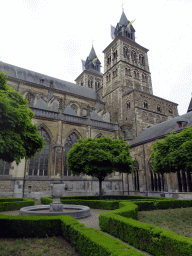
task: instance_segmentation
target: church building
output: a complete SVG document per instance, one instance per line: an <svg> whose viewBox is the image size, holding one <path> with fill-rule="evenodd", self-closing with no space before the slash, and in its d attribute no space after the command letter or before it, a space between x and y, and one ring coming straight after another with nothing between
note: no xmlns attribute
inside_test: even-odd
<svg viewBox="0 0 192 256"><path fill-rule="evenodd" d="M103 194L120 194L162 196L184 198L189 198L192 190L191 173L183 172L161 176L154 173L150 160L150 151L148 147L158 138L162 138L172 130L180 131L186 126L191 125L192 119L192 102L186 115L178 116L177 104L153 95L151 76L146 48L138 44L135 40L135 29L123 11L119 21L115 27L111 27L112 40L104 50L104 73L101 73L101 63L93 46L86 60L82 61L82 73L75 79L76 83L72 83L5 63L0 61L0 70L8 73L8 85L28 99L28 106L34 113L33 123L38 124L40 134L44 137L46 144L41 152L29 160L23 159L18 166L14 162L10 164L2 161L0 168L0 197L29 197L33 199L38 199L43 196L51 196L51 182L60 180L64 182L67 188L66 196L95 195L99 193L99 184L98 179L85 175L73 176L67 168L66 161L68 150L81 138L98 138L103 135L123 139L130 144L131 155L136 159L135 169L132 174L111 173L103 182Z"/></svg>

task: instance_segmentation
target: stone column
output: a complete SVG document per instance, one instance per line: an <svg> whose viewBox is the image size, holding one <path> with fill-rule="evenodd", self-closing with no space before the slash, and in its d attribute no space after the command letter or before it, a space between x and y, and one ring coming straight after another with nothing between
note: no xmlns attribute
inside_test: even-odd
<svg viewBox="0 0 192 256"><path fill-rule="evenodd" d="M63 174L63 162L64 164L63 157L63 146L59 145L55 145L54 148L54 175L57 176L61 177Z"/></svg>

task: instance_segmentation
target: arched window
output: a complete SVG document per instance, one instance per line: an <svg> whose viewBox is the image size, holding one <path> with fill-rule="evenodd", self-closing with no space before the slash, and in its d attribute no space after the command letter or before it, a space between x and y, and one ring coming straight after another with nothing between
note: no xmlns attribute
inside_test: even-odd
<svg viewBox="0 0 192 256"><path fill-rule="evenodd" d="M29 169L28 174L31 175L47 176L48 174L48 163L50 148L50 139L48 133L44 130L46 129L41 128L39 131L40 135L43 136L46 143L46 144L43 148L43 150L39 153L32 157L31 158L29 164Z"/></svg>
<svg viewBox="0 0 192 256"><path fill-rule="evenodd" d="M128 102L127 105L127 109L130 109L130 102Z"/></svg>
<svg viewBox="0 0 192 256"><path fill-rule="evenodd" d="M144 58L144 56L143 55L139 55L139 61L141 65L145 65Z"/></svg>
<svg viewBox="0 0 192 256"><path fill-rule="evenodd" d="M11 165L10 163L0 160L0 175L9 175L9 172Z"/></svg>
<svg viewBox="0 0 192 256"><path fill-rule="evenodd" d="M123 49L124 57L127 58L128 58L128 51L127 47L124 47Z"/></svg>
<svg viewBox="0 0 192 256"><path fill-rule="evenodd" d="M157 174L153 171L153 167L150 161L150 159L148 163L148 164L150 176L151 176L151 183L149 185L149 190L152 191L164 191L165 187L164 189L165 186L164 185L164 175Z"/></svg>
<svg viewBox="0 0 192 256"><path fill-rule="evenodd" d="M110 81L110 73L109 75L109 83Z"/></svg>
<svg viewBox="0 0 192 256"><path fill-rule="evenodd" d="M137 161L136 162L133 167L134 167L133 174L133 179L134 189L135 191L139 191L139 165Z"/></svg>
<svg viewBox="0 0 192 256"><path fill-rule="evenodd" d="M78 142L78 137L75 132L74 132L70 134L66 140L65 145L65 157L64 172L64 176L71 176L71 170L69 170L68 171L66 162L67 160L67 153L69 150L73 145L74 144Z"/></svg>
<svg viewBox="0 0 192 256"><path fill-rule="evenodd" d="M161 112L161 110L160 106L157 106L157 111L160 112Z"/></svg>
<svg viewBox="0 0 192 256"><path fill-rule="evenodd" d="M148 109L148 103L146 102L144 102L144 108Z"/></svg>
<svg viewBox="0 0 192 256"><path fill-rule="evenodd" d="M137 52L133 51L132 50L131 55L132 60L136 62L136 53Z"/></svg>

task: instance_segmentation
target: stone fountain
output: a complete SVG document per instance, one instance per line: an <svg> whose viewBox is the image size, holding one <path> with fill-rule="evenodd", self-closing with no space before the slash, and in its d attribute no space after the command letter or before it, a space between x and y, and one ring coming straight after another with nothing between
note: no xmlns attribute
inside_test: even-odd
<svg viewBox="0 0 192 256"><path fill-rule="evenodd" d="M90 208L86 206L78 205L65 205L60 202L60 198L64 195L65 190L65 186L66 185L61 182L54 182L51 184L53 201L50 205L40 205L34 206L24 207L20 209L20 215L37 216L50 216L69 215L77 219L84 218L90 216Z"/></svg>

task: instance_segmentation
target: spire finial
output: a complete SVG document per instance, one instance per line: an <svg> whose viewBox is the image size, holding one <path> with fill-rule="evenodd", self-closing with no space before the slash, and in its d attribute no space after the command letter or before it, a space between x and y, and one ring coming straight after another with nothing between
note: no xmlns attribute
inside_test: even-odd
<svg viewBox="0 0 192 256"><path fill-rule="evenodd" d="M122 3L122 12L124 12L124 7L123 9L124 3Z"/></svg>
<svg viewBox="0 0 192 256"><path fill-rule="evenodd" d="M92 47L93 45L93 41L95 40L92 40Z"/></svg>

